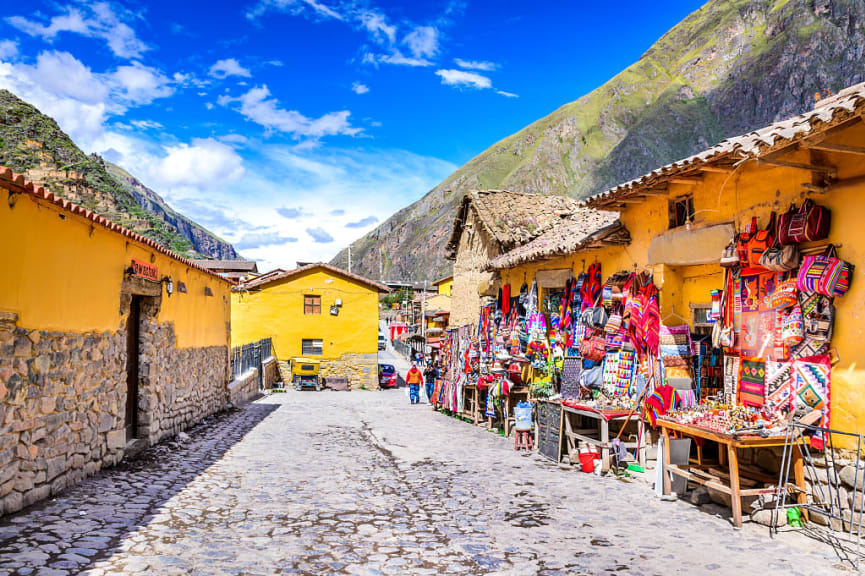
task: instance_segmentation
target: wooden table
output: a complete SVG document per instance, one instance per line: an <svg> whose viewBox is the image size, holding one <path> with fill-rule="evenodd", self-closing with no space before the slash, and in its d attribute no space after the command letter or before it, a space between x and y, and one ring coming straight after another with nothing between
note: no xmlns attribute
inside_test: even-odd
<svg viewBox="0 0 865 576"><path fill-rule="evenodd" d="M610 449L612 445L610 438L610 422L621 423L617 432L628 423L629 411L601 411L588 406L570 405L562 402L562 419L563 435L566 441L569 455L578 453L576 443L577 439L597 447L601 451L602 471L606 472L611 466ZM637 450L637 457L640 464L645 465L646 458L645 441L640 442L623 442L626 449ZM596 425L591 428L574 429L569 414L575 415L595 421Z"/></svg>
<svg viewBox="0 0 865 576"><path fill-rule="evenodd" d="M480 420L480 391L476 385L467 385L463 387L463 410L460 415L471 419L474 425L478 424Z"/></svg>
<svg viewBox="0 0 865 576"><path fill-rule="evenodd" d="M763 437L759 436L735 436L698 427L682 424L659 417L657 426L661 427L664 444L664 470L694 482L717 490L731 496L734 526L742 527L742 497L775 493L775 488L740 489L740 474L737 449L751 449L765 447L784 447L786 436ZM670 464L670 432L719 443L719 463L726 461L729 479L729 486L721 482L721 478L713 477L707 474L699 474ZM793 450L793 460L794 478L798 503L804 505L807 501L803 461L798 450ZM663 473L664 494L669 494L671 490L671 479L668 473ZM726 446L726 451L720 450L720 445Z"/></svg>

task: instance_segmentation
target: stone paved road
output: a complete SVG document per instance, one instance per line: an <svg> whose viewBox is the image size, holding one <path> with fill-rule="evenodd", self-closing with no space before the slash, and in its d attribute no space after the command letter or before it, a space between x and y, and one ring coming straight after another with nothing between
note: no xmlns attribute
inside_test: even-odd
<svg viewBox="0 0 865 576"><path fill-rule="evenodd" d="M410 406L402 390L385 392L291 392L266 398L239 410L209 419L190 432L190 438L156 447L142 459L88 480L51 501L0 521L0 574L89 575L141 574L164 575L378 574L523 575L584 574L750 574L796 576L847 572L829 547L790 533L771 541L765 528L750 526L735 532L726 520L685 503L657 501L644 483L632 484L561 469L539 457L517 455L508 441L420 406Z"/></svg>

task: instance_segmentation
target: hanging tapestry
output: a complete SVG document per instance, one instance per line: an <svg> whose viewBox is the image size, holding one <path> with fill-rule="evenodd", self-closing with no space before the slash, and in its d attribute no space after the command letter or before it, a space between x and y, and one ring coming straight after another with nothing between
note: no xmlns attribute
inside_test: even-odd
<svg viewBox="0 0 865 576"><path fill-rule="evenodd" d="M603 390L605 394L612 395L615 393L615 387L618 370L619 356L617 352L607 352L605 356L602 379L603 381Z"/></svg>
<svg viewBox="0 0 865 576"><path fill-rule="evenodd" d="M795 400L797 407L813 410L822 410L823 416L818 425L829 428L830 418L830 381L831 363L828 355L821 355L792 362L795 393Z"/></svg>
<svg viewBox="0 0 865 576"><path fill-rule="evenodd" d="M777 283L778 275L772 271L753 274L742 274L737 283L735 292L736 296L735 311L737 338L742 356L765 358L778 361L786 359L788 354L778 329L778 312L771 304L771 297Z"/></svg>
<svg viewBox="0 0 865 576"><path fill-rule="evenodd" d="M790 355L792 359L803 359L815 356L825 355L828 350L829 346L827 342L815 340L806 336L803 342L791 349Z"/></svg>
<svg viewBox="0 0 865 576"><path fill-rule="evenodd" d="M765 367L766 371L765 381L766 397L766 405L770 411L786 410L790 410L793 406L794 393L792 375L792 364L788 362L784 362L766 361Z"/></svg>
<svg viewBox="0 0 865 576"><path fill-rule="evenodd" d="M765 378L766 374L765 365L765 360L761 358L748 358L746 357L741 359L741 370L739 382L739 400L743 405L759 407L763 406L765 402Z"/></svg>

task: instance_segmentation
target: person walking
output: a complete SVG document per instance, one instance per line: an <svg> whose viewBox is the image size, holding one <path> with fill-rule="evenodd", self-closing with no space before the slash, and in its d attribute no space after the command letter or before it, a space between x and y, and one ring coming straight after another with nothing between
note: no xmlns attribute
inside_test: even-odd
<svg viewBox="0 0 865 576"><path fill-rule="evenodd" d="M428 365L424 371L424 376L426 393L431 404L432 402L432 397L436 381L439 377L439 371L437 365Z"/></svg>
<svg viewBox="0 0 865 576"><path fill-rule="evenodd" d="M417 367L417 363L413 363L405 378L406 383L409 388L409 393L411 404L415 404L420 403L419 389L423 379L423 375Z"/></svg>

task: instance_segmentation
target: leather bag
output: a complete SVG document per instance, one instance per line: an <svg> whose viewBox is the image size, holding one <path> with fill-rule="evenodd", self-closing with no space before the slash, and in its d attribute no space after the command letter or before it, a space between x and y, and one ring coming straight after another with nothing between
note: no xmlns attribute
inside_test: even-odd
<svg viewBox="0 0 865 576"><path fill-rule="evenodd" d="M608 320L608 316L605 308L601 306L594 306L596 307L589 308L584 311L582 315L582 321L585 325L594 330L604 330Z"/></svg>
<svg viewBox="0 0 865 576"><path fill-rule="evenodd" d="M824 239L828 237L831 220L831 213L829 209L815 204L813 200L807 198L797 210L793 204L786 214L781 215L778 226L778 234L779 242L783 245L787 245Z"/></svg>
<svg viewBox="0 0 865 576"><path fill-rule="evenodd" d="M762 267L775 272L786 272L794 269L799 266L801 258L798 248L794 245L780 245L776 235L776 240L773 246L764 252L760 258L760 263Z"/></svg>
<svg viewBox="0 0 865 576"><path fill-rule="evenodd" d="M772 247L775 243L775 235L776 213L773 211L766 229L760 230L755 233L748 242L747 249L747 265L752 268L762 268L761 259L764 253Z"/></svg>

